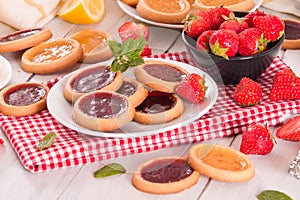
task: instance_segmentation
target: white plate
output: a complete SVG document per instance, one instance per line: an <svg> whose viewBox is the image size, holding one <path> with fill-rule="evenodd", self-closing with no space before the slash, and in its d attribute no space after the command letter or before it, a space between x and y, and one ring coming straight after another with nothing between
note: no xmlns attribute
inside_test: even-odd
<svg viewBox="0 0 300 200"><path fill-rule="evenodd" d="M119 6L125 13L134 18L142 22L157 26L168 28L180 29L184 28L184 25L182 24L169 24L156 22L145 19L146 18L141 17L134 7L132 7L124 3L121 0L117 0L117 2ZM263 2L263 0L254 0L254 7L249 11L252 12L256 10L256 9L260 7Z"/></svg>
<svg viewBox="0 0 300 200"><path fill-rule="evenodd" d="M94 136L109 137L136 137L150 135L180 127L189 123L197 119L207 113L212 107L215 103L218 95L217 85L209 75L199 69L187 64L175 61L168 60L162 59L154 59L156 60L160 60L178 65L191 73L197 73L201 75L205 75L206 84L208 88L204 101L198 104L194 104L190 103L184 101L185 110L182 116L170 122L164 124L152 125L142 125L135 122L131 122L126 126L116 130L112 132L100 132L87 129L82 127L75 123L72 119L72 104L65 100L63 95L63 91L65 84L67 80L71 75L66 76L53 86L50 91L47 98L47 103L48 109L54 118L62 124L69 128L82 133ZM133 77L134 68L130 68L122 75L125 77Z"/></svg>
<svg viewBox="0 0 300 200"><path fill-rule="evenodd" d="M1 56L0 57L0 89L1 89L5 86L6 86L8 82L9 82L12 75L12 69L11 65L8 61L8 60Z"/></svg>

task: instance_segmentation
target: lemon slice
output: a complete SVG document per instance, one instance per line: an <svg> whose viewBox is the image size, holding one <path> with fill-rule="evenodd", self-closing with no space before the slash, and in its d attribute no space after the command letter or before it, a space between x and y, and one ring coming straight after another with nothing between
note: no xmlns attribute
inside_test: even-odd
<svg viewBox="0 0 300 200"><path fill-rule="evenodd" d="M71 23L78 24L90 24L95 22L99 22L105 15L106 11L105 0L67 0L60 9L57 14L59 16L63 19Z"/></svg>

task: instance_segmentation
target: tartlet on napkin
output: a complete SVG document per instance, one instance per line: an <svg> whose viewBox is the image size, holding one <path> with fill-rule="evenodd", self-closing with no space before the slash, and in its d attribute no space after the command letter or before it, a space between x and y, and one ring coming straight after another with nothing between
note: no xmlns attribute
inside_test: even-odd
<svg viewBox="0 0 300 200"><path fill-rule="evenodd" d="M11 0L9 1L0 1L0 21L14 28L19 30L44 26L48 22L55 17L56 13L61 5L61 0Z"/></svg>

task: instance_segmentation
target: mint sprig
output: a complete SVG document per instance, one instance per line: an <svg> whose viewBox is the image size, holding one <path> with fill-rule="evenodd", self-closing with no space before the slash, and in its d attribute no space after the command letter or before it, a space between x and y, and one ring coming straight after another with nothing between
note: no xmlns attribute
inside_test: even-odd
<svg viewBox="0 0 300 200"><path fill-rule="evenodd" d="M125 40L123 44L117 42L112 40L109 43L110 50L112 51L113 55L115 58L112 63L111 66L111 71L115 72L119 71L124 72L130 67L133 67L144 63L144 61L141 55L146 44L146 39L142 36L141 36L136 39L129 39Z"/></svg>

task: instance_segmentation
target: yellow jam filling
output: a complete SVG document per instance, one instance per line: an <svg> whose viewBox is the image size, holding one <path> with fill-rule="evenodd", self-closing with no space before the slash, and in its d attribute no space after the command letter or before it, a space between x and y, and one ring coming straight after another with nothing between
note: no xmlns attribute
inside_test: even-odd
<svg viewBox="0 0 300 200"><path fill-rule="evenodd" d="M183 0L173 1L175 0L150 0L152 1L147 1L147 5L151 8L158 11L168 13L176 13L181 11L185 9L186 6Z"/></svg>
<svg viewBox="0 0 300 200"><path fill-rule="evenodd" d="M222 6L220 5L226 6L236 4L241 2L245 0L201 0L202 4L208 6Z"/></svg>
<svg viewBox="0 0 300 200"><path fill-rule="evenodd" d="M66 56L70 54L73 48L73 45L69 44L67 44L57 45L59 44L51 46L45 48L40 52L34 56L33 55L32 62L37 63L46 63L51 62L58 59Z"/></svg>
<svg viewBox="0 0 300 200"><path fill-rule="evenodd" d="M106 36L98 33L85 30L83 30L77 35L73 37L75 39L80 43L82 47L85 52L90 52L97 48L103 48L107 46L108 44L108 40Z"/></svg>
<svg viewBox="0 0 300 200"><path fill-rule="evenodd" d="M244 170L249 167L248 163L245 159L235 152L230 150L211 146L212 147L203 151L199 152L199 156L202 161L203 162L215 168L232 171L240 171Z"/></svg>

